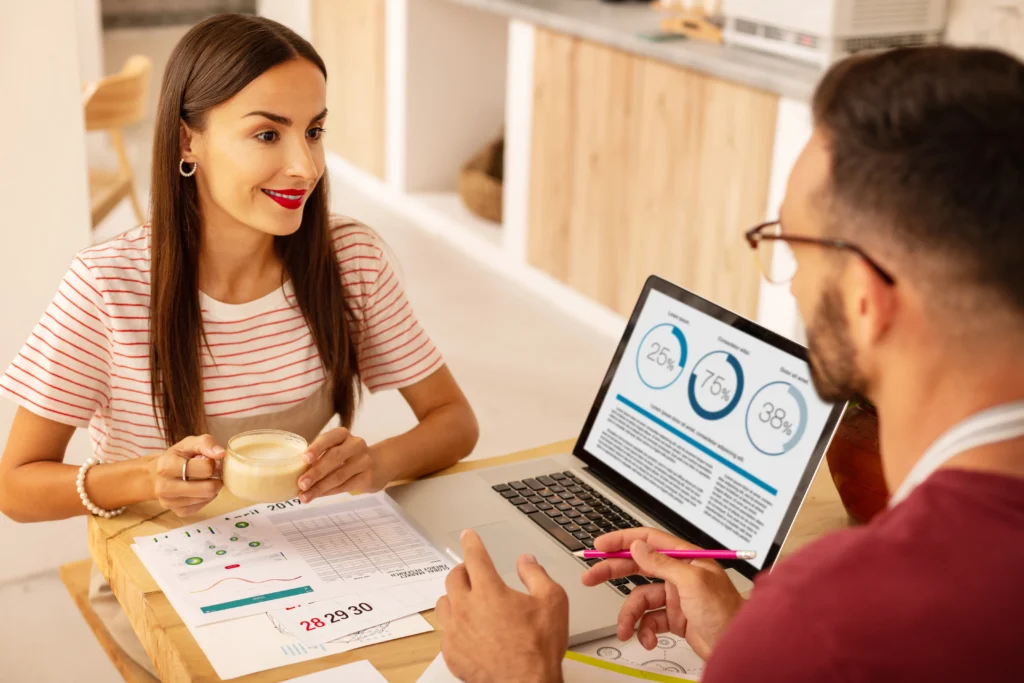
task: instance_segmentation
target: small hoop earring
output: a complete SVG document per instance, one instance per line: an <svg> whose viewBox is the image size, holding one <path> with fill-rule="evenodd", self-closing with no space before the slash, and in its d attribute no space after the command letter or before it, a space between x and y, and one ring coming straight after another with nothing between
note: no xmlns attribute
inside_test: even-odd
<svg viewBox="0 0 1024 683"><path fill-rule="evenodd" d="M186 162L183 158L179 162L179 171L181 175L185 177L189 177L193 176L196 172L198 166L197 162L193 162L191 166L191 170L186 172L185 168Z"/></svg>

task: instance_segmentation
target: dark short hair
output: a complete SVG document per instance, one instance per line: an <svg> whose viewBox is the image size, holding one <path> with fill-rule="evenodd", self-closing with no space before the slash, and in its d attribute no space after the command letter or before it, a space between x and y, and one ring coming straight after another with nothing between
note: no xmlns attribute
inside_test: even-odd
<svg viewBox="0 0 1024 683"><path fill-rule="evenodd" d="M833 214L834 231L844 231L843 217L863 218L849 222L865 236L890 240L904 253L939 257L954 267L960 281L947 283L951 288L973 284L1002 294L1014 308L1024 311L1024 64L1007 54L989 49L938 46L902 49L853 57L833 65L818 86L812 104L815 125L823 130L830 143L832 167L828 195L837 211Z"/></svg>

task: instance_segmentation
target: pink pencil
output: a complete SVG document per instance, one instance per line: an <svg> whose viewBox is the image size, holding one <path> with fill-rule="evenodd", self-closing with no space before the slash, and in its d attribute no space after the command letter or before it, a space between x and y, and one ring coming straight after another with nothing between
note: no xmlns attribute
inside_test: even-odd
<svg viewBox="0 0 1024 683"><path fill-rule="evenodd" d="M662 554L677 559L705 559L728 560L750 560L756 558L756 551L746 550L737 551L727 550L669 550L657 550ZM584 559L632 559L631 551L604 552L593 550L583 550L573 554Z"/></svg>

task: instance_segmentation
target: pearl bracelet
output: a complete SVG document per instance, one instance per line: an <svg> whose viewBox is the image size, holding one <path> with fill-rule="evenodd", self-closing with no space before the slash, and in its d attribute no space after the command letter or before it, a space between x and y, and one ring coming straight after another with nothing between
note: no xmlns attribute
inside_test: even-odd
<svg viewBox="0 0 1024 683"><path fill-rule="evenodd" d="M121 514L126 510L126 507L122 507L116 510L110 511L102 509L93 503L89 498L85 490L85 480L86 474L91 467L102 463L98 459L91 457L84 462L80 468L77 479L77 490L83 505L94 515L108 519Z"/></svg>

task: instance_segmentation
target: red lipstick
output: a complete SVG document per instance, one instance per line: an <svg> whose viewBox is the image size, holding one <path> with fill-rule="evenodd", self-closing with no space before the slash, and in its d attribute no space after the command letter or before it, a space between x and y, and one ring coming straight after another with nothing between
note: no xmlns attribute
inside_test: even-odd
<svg viewBox="0 0 1024 683"><path fill-rule="evenodd" d="M302 206L303 198L307 191L291 189L275 190L261 189L265 194L284 208L292 210L298 209Z"/></svg>

